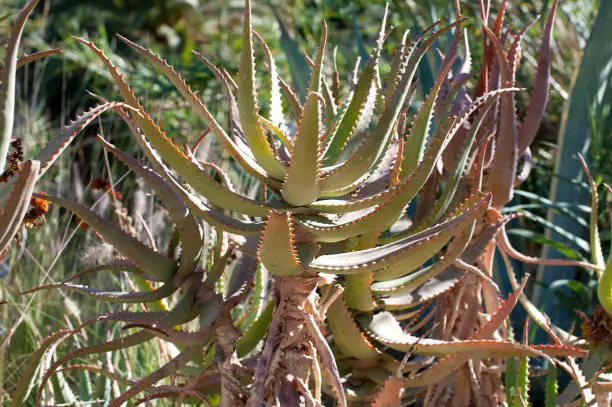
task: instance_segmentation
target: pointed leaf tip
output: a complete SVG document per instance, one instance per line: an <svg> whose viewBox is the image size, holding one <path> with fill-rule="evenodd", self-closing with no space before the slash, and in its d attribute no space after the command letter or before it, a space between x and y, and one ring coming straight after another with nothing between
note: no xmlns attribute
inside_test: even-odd
<svg viewBox="0 0 612 407"><path fill-rule="evenodd" d="M321 148L321 102L322 96L318 93L310 91L305 107L304 107L297 132L292 141L291 159L285 182L281 191L284 199L293 206L304 206L312 203L318 198L320 187L319 178L320 174L321 156L319 152Z"/></svg>

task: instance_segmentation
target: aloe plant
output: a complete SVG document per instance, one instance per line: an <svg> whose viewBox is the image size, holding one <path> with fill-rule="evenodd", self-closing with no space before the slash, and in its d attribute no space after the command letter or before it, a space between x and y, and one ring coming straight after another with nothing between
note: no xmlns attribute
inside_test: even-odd
<svg viewBox="0 0 612 407"><path fill-rule="evenodd" d="M167 253L136 239L126 227L99 216L80 203L52 195L34 195L72 211L120 253L121 259L91 270L126 271L139 278L140 292L105 292L67 281L31 289L65 288L115 304L147 304L147 312L117 310L92 319L75 328L52 335L32 357L12 399L13 406L26 400L35 368L46 347L65 340L93 323L119 321L135 333L72 351L51 364L38 386L37 403L42 403L49 378L76 358L124 349L155 338L174 344L179 353L161 368L136 381L119 377L126 390L108 404L116 407L147 391L141 402L164 397L208 400L219 393L221 405L318 405L331 396L339 404L399 405L398 393L410 397L413 388L427 388L427 401L440 405L453 390L467 406L478 391L465 391L466 382L484 390L491 399L504 400L500 369L504 358L521 357L526 372L528 357L546 357L551 364L561 357L583 357L586 351L563 343L555 329L523 295L525 280L519 283L509 273L516 290L503 301L493 277L492 260L495 250L523 261L556 264L575 264L601 269L597 264L529 259L511 247L504 230L508 218L499 213L526 172L518 170L519 157L527 153L544 111L548 89L550 45L556 1L548 15L530 109L522 125L515 119L514 78L519 61L522 33L516 35L508 50L502 35L505 1L494 23L482 3L482 25L487 35L483 66L473 97L469 97L466 84L472 76L467 46L460 71L452 73L463 33L458 4L456 22L445 25L437 21L409 44L407 35L397 47L386 76L381 78L386 13L369 59L348 84L326 80L327 46L325 24L315 58L306 58L311 67L305 102L280 78L267 43L253 31L250 0L246 0L241 54L236 78L196 53L222 84L229 109L229 128L218 121L191 88L167 61L126 38L118 37L160 70L175 86L213 136L258 187L254 194L234 184L218 164L197 161L194 153L199 143L181 148L156 123L110 58L91 41L77 39L98 56L119 90L122 101L103 101L68 125L41 155L52 158L70 143L87 123L106 111L113 111L128 125L149 164L128 155L100 136L100 144L152 187L175 226ZM420 62L438 38L454 30L454 37L432 88L411 121L406 117L415 89L414 78ZM500 329L519 300L554 339L553 345L533 345L510 341ZM260 114L254 58L256 48L262 50L271 80L269 116ZM157 384L166 377L180 374L182 385ZM295 115L290 119L282 108L283 95ZM397 361L386 349L404 354L405 361ZM413 216L405 209L416 206ZM42 161L46 170L51 158Z"/></svg>

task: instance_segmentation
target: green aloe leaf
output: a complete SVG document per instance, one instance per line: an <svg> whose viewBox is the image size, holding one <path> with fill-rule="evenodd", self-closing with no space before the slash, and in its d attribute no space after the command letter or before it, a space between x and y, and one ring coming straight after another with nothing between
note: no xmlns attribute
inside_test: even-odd
<svg viewBox="0 0 612 407"><path fill-rule="evenodd" d="M57 283L44 285L23 292L20 294L28 294L43 290L61 288L81 293L92 298L96 298L111 303L141 303L154 302L168 297L178 290L178 286L172 282L168 282L156 289L149 291L127 292L118 292L98 290L86 286L69 283Z"/></svg>
<svg viewBox="0 0 612 407"><path fill-rule="evenodd" d="M238 77L238 104L240 120L245 137L255 157L266 170L274 177L280 179L284 178L285 172L285 168L275 155L271 147L264 130L258 114L259 109L257 99L257 95L255 87L255 68L252 35L251 12L251 4L250 0L246 0L245 5L244 25Z"/></svg>
<svg viewBox="0 0 612 407"><path fill-rule="evenodd" d="M186 204L195 216L201 218L211 225L227 232L239 235L249 236L258 235L263 229L263 222L259 221L248 221L242 220L226 215L224 211L214 208L178 183L171 174L170 169L164 164L145 138L143 134L138 130L136 123L132 120L123 112L119 111L120 115L135 136L138 143L155 169L158 174L163 176L165 180L171 184L175 190L179 192L184 199Z"/></svg>
<svg viewBox="0 0 612 407"><path fill-rule="evenodd" d="M320 148L321 120L321 97L319 93L310 92L308 96L300 121L298 131L292 140L291 159L283 187L281 192L285 201L294 206L304 206L312 203L318 198L320 186L319 176L320 168L320 157L319 152Z"/></svg>
<svg viewBox="0 0 612 407"><path fill-rule="evenodd" d="M324 25L322 36L316 59L312 71L309 93L299 121L298 129L292 140L291 153L291 159L283 187L281 192L285 201L294 206L302 206L310 204L318 198L320 185L319 177L321 162L320 152L322 127L321 112L322 97L320 93L321 89L323 61L326 49L327 33L326 25Z"/></svg>
<svg viewBox="0 0 612 407"><path fill-rule="evenodd" d="M412 172L423 158L427 142L433 122L436 103L439 99L438 95L442 86L446 81L452 66L454 59L442 69L437 78L432 89L428 95L412 124L409 135L407 138L406 146L402 168L403 172L408 173Z"/></svg>
<svg viewBox="0 0 612 407"><path fill-rule="evenodd" d="M243 357L253 350L256 346L265 336L266 331L272 319L275 304L274 301L270 301L266 304L261 306L261 314L244 330L242 335L236 344L236 351L239 357Z"/></svg>
<svg viewBox="0 0 612 407"><path fill-rule="evenodd" d="M83 205L73 201L66 199L49 195L42 195L34 194L37 198L48 200L61 206L65 207L79 216L85 222L101 234L107 241L115 246L117 250L133 260L144 271L157 281L167 281L176 273L177 267L175 260L167 257L155 251L149 247L135 239L130 235L125 232L117 225L109 221L104 219Z"/></svg>
<svg viewBox="0 0 612 407"><path fill-rule="evenodd" d="M471 205L454 217L444 222L424 231L386 245L370 249L338 254L324 255L317 258L309 264L308 268L314 271L339 274L351 274L363 272L380 270L377 278L394 278L402 269L398 263L408 268L418 267L423 261L421 251L431 255L428 249L429 245L439 246L441 240L449 240L454 234L458 233L465 227L472 223L475 218L483 213L488 207L491 198L490 194L480 200L473 199L469 201ZM418 253L419 258L412 258ZM389 273L384 271L389 267Z"/></svg>
<svg viewBox="0 0 612 407"><path fill-rule="evenodd" d="M61 153L65 150L79 133L94 120L102 114L110 110L120 108L130 108L126 104L119 102L104 102L80 114L73 120L63 127L59 134L45 145L35 158L41 162L40 176L44 175L46 172L57 159Z"/></svg>
<svg viewBox="0 0 612 407"><path fill-rule="evenodd" d="M194 270L198 265L204 242L202 232L197 222L191 214L186 204L178 192L167 182L159 175L149 168L146 167L137 160L118 149L113 145L98 137L106 149L144 179L147 183L160 198L168 212L178 231L181 242L181 252L178 273L179 279L186 276Z"/></svg>
<svg viewBox="0 0 612 407"><path fill-rule="evenodd" d="M253 34L264 50L268 67L270 78L270 111L269 113L270 121L275 127L282 128L285 124L285 119L283 113L281 94L279 82L279 76L275 61L271 51L267 44L264 40L262 36L253 30Z"/></svg>
<svg viewBox="0 0 612 407"><path fill-rule="evenodd" d="M279 213L271 211L267 219L265 230L263 231L258 252L258 256L268 270L275 275L290 275L301 274L305 270L298 257L297 249L295 244L295 240L293 220L290 213Z"/></svg>
<svg viewBox="0 0 612 407"><path fill-rule="evenodd" d="M545 407L555 407L558 405L557 398L558 392L557 371L556 367L553 363L548 366L548 371L546 376L545 401Z"/></svg>
<svg viewBox="0 0 612 407"><path fill-rule="evenodd" d="M371 359L377 357L379 352L369 341L355 322L354 317L347 306L343 296L339 296L329 308L327 314L327 319L334 337L334 343L341 349L344 354L360 359Z"/></svg>

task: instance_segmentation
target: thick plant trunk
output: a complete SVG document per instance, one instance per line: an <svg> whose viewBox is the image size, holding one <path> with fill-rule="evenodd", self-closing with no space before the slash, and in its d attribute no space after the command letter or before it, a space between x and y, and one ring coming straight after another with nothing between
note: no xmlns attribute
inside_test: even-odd
<svg viewBox="0 0 612 407"><path fill-rule="evenodd" d="M265 405L310 406L314 400L308 386L313 365L317 359L315 350L317 345L307 319L311 317L318 322L317 297L316 290L319 279L314 277L277 277L275 281L275 290L278 303L271 323L268 329L266 341L255 371L255 379L247 406L252 407L259 407ZM322 329L317 322L317 329Z"/></svg>

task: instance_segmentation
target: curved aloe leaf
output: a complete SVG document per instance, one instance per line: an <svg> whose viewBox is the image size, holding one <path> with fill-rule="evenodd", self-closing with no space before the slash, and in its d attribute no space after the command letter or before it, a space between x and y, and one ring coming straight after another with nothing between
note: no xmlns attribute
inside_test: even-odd
<svg viewBox="0 0 612 407"><path fill-rule="evenodd" d="M107 406L112 407L121 407L126 402L136 395L150 387L154 384L162 379L175 373L182 367L186 365L190 360L200 354L201 354L201 349L198 345L184 350L179 355L172 359L164 365L136 383L118 397L110 402Z"/></svg>
<svg viewBox="0 0 612 407"><path fill-rule="evenodd" d="M248 305L243 313L244 316L237 325L242 328L251 326L256 319L261 315L268 299L269 292L268 291L270 279L269 272L263 265L261 262L256 262L255 267L255 286L252 292L250 301L249 301ZM254 260L248 257L246 259Z"/></svg>
<svg viewBox="0 0 612 407"><path fill-rule="evenodd" d="M281 192L285 201L295 206L302 206L310 204L318 198L320 184L319 180L321 161L320 155L322 126L321 113L321 104L322 96L320 95L322 78L322 70L327 38L327 26L324 24L321 40L316 60L311 73L311 80L309 93L299 121L298 129L292 140L291 157L284 184Z"/></svg>
<svg viewBox="0 0 612 407"><path fill-rule="evenodd" d="M13 26L5 49L4 68L2 72L0 94L0 173L4 173L7 155L13 130L15 102L16 82L16 73L18 62L18 51L21 38L26 21L29 16L38 2L38 0L30 0L20 12Z"/></svg>
<svg viewBox="0 0 612 407"><path fill-rule="evenodd" d="M269 301L266 305L261 306L261 314L244 330L242 335L238 340L236 344L236 350L238 357L242 357L246 355L256 347L256 346L265 336L266 331L272 319L275 304L273 301Z"/></svg>
<svg viewBox="0 0 612 407"><path fill-rule="evenodd" d="M48 200L61 206L65 207L79 216L85 222L101 234L107 241L115 246L118 251L134 261L143 270L153 279L157 281L166 281L176 274L177 268L175 260L154 251L149 247L138 241L124 231L117 225L109 221L104 219L86 207L76 202L66 199L49 195L41 195L35 194L36 197Z"/></svg>
<svg viewBox="0 0 612 407"><path fill-rule="evenodd" d="M191 287L185 287L186 292L170 310L136 312L124 311L115 311L100 315L97 319L99 321L120 321L135 324L149 324L156 327L167 327L175 325L174 321L178 321L187 322L193 320L198 315L198 311L194 306L194 300L195 296L194 291L197 287L192 282Z"/></svg>
<svg viewBox="0 0 612 407"><path fill-rule="evenodd" d="M172 282L170 282L150 291L128 292L117 292L97 290L86 286L69 283L60 283L48 284L24 291L19 294L23 295L49 289L62 288L78 292L90 297L99 299L111 303L144 303L157 301L168 297L178 290L178 286Z"/></svg>
<svg viewBox="0 0 612 407"><path fill-rule="evenodd" d="M593 263L598 266L603 267L605 264L598 227L599 211L599 197L597 189L597 185L591 174L587 164L582 155L578 153L578 157L588 181L591 192L591 212L589 225L590 233L590 243L591 259Z"/></svg>
<svg viewBox="0 0 612 407"><path fill-rule="evenodd" d="M354 322L354 318L346 304L343 296L339 296L330 306L327 313L327 320L334 338L334 342L342 351L345 355L354 357L358 359L371 359L378 356L379 352L369 341Z"/></svg>
<svg viewBox="0 0 612 407"><path fill-rule="evenodd" d="M446 81L455 58L442 69L437 78L432 89L424 102L422 107L414 120L407 139L402 168L403 172L409 173L413 171L416 167L423 159L426 145L433 121L436 104L439 100L439 93L442 86Z"/></svg>
<svg viewBox="0 0 612 407"><path fill-rule="evenodd" d="M37 154L36 159L41 162L40 177L47 171L60 155L83 129L99 116L106 111L119 108L130 108L125 103L117 102L105 102L91 108L79 115L62 128L59 135L46 144L42 150Z"/></svg>
<svg viewBox="0 0 612 407"><path fill-rule="evenodd" d="M408 378L406 382L408 387L419 387L434 383L451 374L457 370L472 357L469 353L458 352L450 354L439 360L436 364L424 371L414 376ZM486 339L490 338L500 325L508 316L516 304L519 292L510 294L507 300L502 303L497 311L485 325L474 335L474 339ZM519 288L522 293L526 279Z"/></svg>
<svg viewBox="0 0 612 407"><path fill-rule="evenodd" d="M136 138L140 146L154 167L157 173L163 176L165 180L171 184L181 195L184 199L186 204L195 216L201 218L211 225L227 232L247 236L258 235L263 229L263 222L257 221L250 222L234 218L225 214L223 211L212 208L209 204L199 198L179 184L170 173L170 171L166 166L159 158L143 135L138 129L136 125L124 112L118 111L118 113L126 123Z"/></svg>
<svg viewBox="0 0 612 407"><path fill-rule="evenodd" d="M251 4L250 0L245 0L245 7L242 50L240 58L238 78L238 103L240 119L245 137L257 161L273 176L279 179L283 179L286 171L285 168L275 155L270 145L259 118L258 111L259 111L255 86L254 56L253 49L251 15Z"/></svg>
<svg viewBox="0 0 612 407"><path fill-rule="evenodd" d="M271 51L261 35L253 30L253 34L264 50L269 71L270 79L270 120L272 124L281 129L285 125L285 121L283 113L281 94L280 92L279 77L275 61Z"/></svg>
<svg viewBox="0 0 612 407"><path fill-rule="evenodd" d="M258 252L258 256L268 270L275 275L291 275L300 274L305 271L304 266L300 263L295 243L295 237L293 223L291 216L288 212L283 214L271 211L268 216L265 229L262 235Z"/></svg>
<svg viewBox="0 0 612 407"><path fill-rule="evenodd" d="M442 234L446 236L452 231L458 232L462 227L472 223L475 217L482 215L489 205L491 198L489 194L469 208L463 211L457 216L448 220L425 231L384 246L353 252L320 256L308 264L308 269L313 271L340 274L350 274L368 271L376 271L381 270L381 275L384 275L384 269L396 265L403 261L411 263L411 255L415 254L415 248L422 244L421 248L425 249L428 240L435 236Z"/></svg>
<svg viewBox="0 0 612 407"><path fill-rule="evenodd" d="M534 80L534 87L527 113L523 123L518 131L518 155L521 156L533 141L539 128L547 106L550 82L551 48L555 15L556 15L558 0L554 0L549 12L548 18L542 36L543 36L538 54L538 58L537 71Z"/></svg>
<svg viewBox="0 0 612 407"><path fill-rule="evenodd" d="M366 317L360 318L360 321L370 336L375 340L394 349L404 352L412 352L425 355L444 356L457 352L465 352L464 355L471 357L496 357L527 356L540 357L547 353L554 356L561 355L583 357L587 353L580 349L567 346L559 346L549 345L539 348L504 341L479 339L448 341L418 338L404 332L402 328L390 312L381 312L370 318Z"/></svg>
<svg viewBox="0 0 612 407"><path fill-rule="evenodd" d="M385 281L380 281L372 283L372 291L381 297L384 303L395 300L396 305L407 305L417 300L421 300L422 296L415 295L419 292L412 293L419 287L429 282L435 284L437 275L440 275L438 281L446 281L449 285L456 275L463 276L462 272L451 267L457 257L471 265L477 259L499 230L502 225L495 227L488 227L478 237L471 241L473 229L468 226L453 239L442 259L432 265L402 277Z"/></svg>
<svg viewBox="0 0 612 407"><path fill-rule="evenodd" d="M283 187L280 191L285 201L295 206L304 206L313 202L318 198L320 185L319 176L320 158L321 110L321 103L320 94L311 92L308 96L302 114L297 132L292 140L291 159Z"/></svg>
<svg viewBox="0 0 612 407"><path fill-rule="evenodd" d="M460 182L463 178L467 169L473 167L470 165L476 157L477 152L473 152L472 148L477 135L489 112L494 103L489 103L482 107L478 115L471 124L470 128L463 141L461 152L454 162L454 166L447 180L445 188L441 196L436 199L433 207L422 223L426 227L433 223L445 213L452 201L454 197Z"/></svg>
<svg viewBox="0 0 612 407"><path fill-rule="evenodd" d="M13 186L13 190L0 210L0 226L3 230L0 233L0 258L21 226L24 217L28 209L34 186L38 178L40 163L37 161L27 161L22 167Z"/></svg>
<svg viewBox="0 0 612 407"><path fill-rule="evenodd" d="M17 64L17 68L20 68L26 65L39 60L48 56L55 55L62 53L64 49L62 48L52 48L54 49L49 49L35 52L30 54L25 54L21 57L19 59Z"/></svg>
<svg viewBox="0 0 612 407"><path fill-rule="evenodd" d="M136 160L115 147L115 146L98 137L106 149L110 151L113 155L130 167L135 172L146 180L147 183L160 198L168 211L172 220L176 225L182 245L179 264L178 275L179 279L189 274L197 267L201 254L204 241L200 227L189 211L185 203L177 191L159 175Z"/></svg>
<svg viewBox="0 0 612 407"><path fill-rule="evenodd" d="M494 208L500 208L512 199L513 193L513 186L516 174L518 159L518 132L516 124L516 112L514 94L506 94L501 96L498 131L496 137L496 142L491 174L487 183L489 190L493 193L494 199ZM495 33L484 26L497 55L497 59L501 76L501 80L504 86L512 86L512 74L503 46Z"/></svg>
<svg viewBox="0 0 612 407"><path fill-rule="evenodd" d="M143 330L137 333L129 335L116 339L107 341L103 343L85 347L73 351L63 356L49 366L49 367L40 381L37 394L37 404L40 404L43 392L46 384L58 368L75 358L95 354L99 354L128 348L145 342L156 337L151 331ZM77 329L69 332L73 334Z"/></svg>

